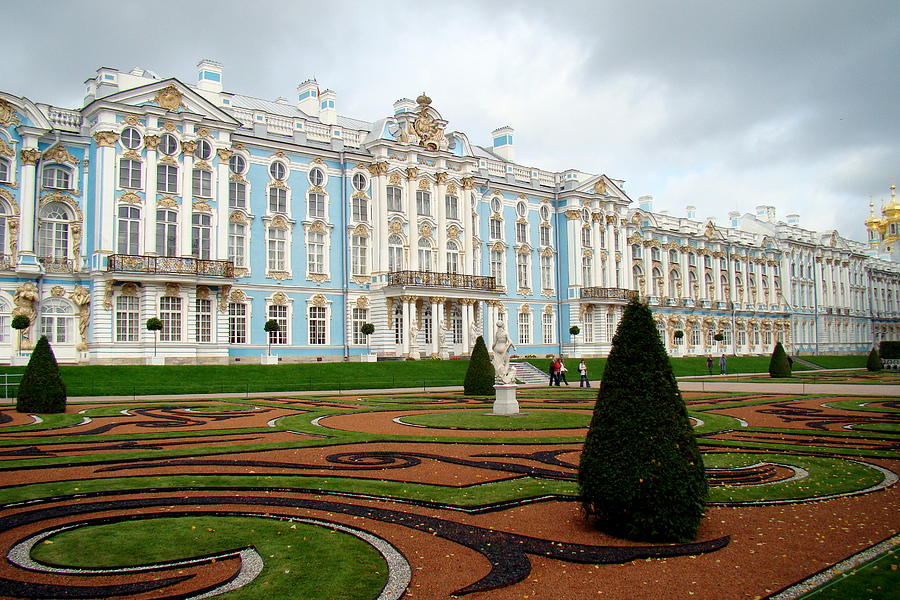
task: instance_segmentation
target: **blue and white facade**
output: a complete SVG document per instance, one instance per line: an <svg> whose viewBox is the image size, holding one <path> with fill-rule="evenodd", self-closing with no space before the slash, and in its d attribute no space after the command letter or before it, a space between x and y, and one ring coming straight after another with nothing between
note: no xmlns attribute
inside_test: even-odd
<svg viewBox="0 0 900 600"><path fill-rule="evenodd" d="M633 202L620 179L577 171L550 172L514 162L514 131L506 126L491 132L492 147L476 147L463 132L452 131L426 95L399 101L374 123L337 116L337 95L309 79L298 86L295 99L268 101L225 91L221 64L202 60L194 86L137 69L127 73L103 67L87 82L84 107L74 110L58 108L0 91L0 362L16 361L41 333L48 336L61 363L145 362L156 353L170 363L259 362L270 345L280 361L449 356L467 355L479 334L489 343L497 320L506 322L519 355L606 354L625 302L635 293L649 300L671 353L768 353L777 339L794 352L860 352L880 339L900 337L900 268L864 244L800 228L793 216L780 223L769 206L721 226L692 214L679 218L653 211L650 197ZM20 333L9 326L14 315L26 315L32 325ZM151 316L164 322L158 337L143 326ZM358 330L366 321L376 326L369 340ZM281 330L266 334L262 325L274 318Z"/></svg>

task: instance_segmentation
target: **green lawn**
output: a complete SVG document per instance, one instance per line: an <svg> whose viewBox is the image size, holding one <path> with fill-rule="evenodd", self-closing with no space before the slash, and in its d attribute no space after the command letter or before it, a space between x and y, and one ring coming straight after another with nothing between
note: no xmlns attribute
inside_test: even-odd
<svg viewBox="0 0 900 600"><path fill-rule="evenodd" d="M900 587L900 571L896 551L893 550L873 560L844 574L839 575L826 584L801 597L800 600L893 600L897 598Z"/></svg>
<svg viewBox="0 0 900 600"><path fill-rule="evenodd" d="M503 416L486 413L482 410L455 410L403 416L402 421L409 424L424 425L429 427L486 430L527 430L581 428L589 426L591 414L554 410L538 410L523 408L523 412L513 416Z"/></svg>

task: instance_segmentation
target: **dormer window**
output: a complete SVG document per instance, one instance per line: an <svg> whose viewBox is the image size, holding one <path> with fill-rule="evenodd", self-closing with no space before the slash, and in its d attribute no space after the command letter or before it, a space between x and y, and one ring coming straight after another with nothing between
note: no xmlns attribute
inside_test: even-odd
<svg viewBox="0 0 900 600"><path fill-rule="evenodd" d="M169 133L166 133L161 136L159 146L160 150L163 154L171 156L176 154L178 151L178 142L175 136Z"/></svg>
<svg viewBox="0 0 900 600"><path fill-rule="evenodd" d="M139 131L133 127L127 127L121 131L120 139L122 144L126 149L133 150L140 148L142 141L142 137Z"/></svg>
<svg viewBox="0 0 900 600"><path fill-rule="evenodd" d="M42 177L42 184L44 188L63 189L71 189L72 175L71 169L62 165L49 165L44 167Z"/></svg>

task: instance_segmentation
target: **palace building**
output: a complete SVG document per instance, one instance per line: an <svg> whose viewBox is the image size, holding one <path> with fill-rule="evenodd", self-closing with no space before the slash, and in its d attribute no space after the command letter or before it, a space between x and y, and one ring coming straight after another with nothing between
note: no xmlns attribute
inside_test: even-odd
<svg viewBox="0 0 900 600"><path fill-rule="evenodd" d="M869 216L867 244L803 228L796 214L779 221L772 206L759 206L754 214L731 213L727 225L697 215L691 206L681 218L653 209L652 197L630 198L621 178L572 170L554 172L516 163L513 128L494 129L489 147L476 146L464 132L453 131L427 95L398 100L374 123L337 115L337 94L308 79L297 87L295 99L266 100L225 91L223 66L204 59L193 85L136 68L128 73L104 67L86 82L84 107L66 110L0 91L0 363L16 363L41 334L48 336L61 363L143 363L157 354L170 364L467 356L479 334L490 344L496 321L505 321L519 356L557 354L606 355L626 301L636 295L649 301L670 354L767 354L778 339L793 353L864 353L881 339L900 339L900 208L894 195L879 217ZM10 327L15 316L26 315L31 325L22 331ZM163 321L158 334L144 327L151 316ZM368 339L359 329L367 321L376 327ZM268 320L278 321L278 332L262 329ZM265 357L270 342L275 358Z"/></svg>

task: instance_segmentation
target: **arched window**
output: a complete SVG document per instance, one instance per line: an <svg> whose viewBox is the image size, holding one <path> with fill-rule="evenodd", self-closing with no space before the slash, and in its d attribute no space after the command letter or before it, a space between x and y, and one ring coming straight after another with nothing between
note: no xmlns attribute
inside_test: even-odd
<svg viewBox="0 0 900 600"><path fill-rule="evenodd" d="M9 344L11 340L11 329L10 325L11 315L11 306L8 300L0 295L0 344Z"/></svg>
<svg viewBox="0 0 900 600"><path fill-rule="evenodd" d="M660 249L656 247L652 247L651 250L651 259L654 261L660 261L661 259L661 254Z"/></svg>
<svg viewBox="0 0 900 600"><path fill-rule="evenodd" d="M57 189L65 189L67 190L72 188L72 169L63 165L53 164L43 166L42 175L42 186L46 188Z"/></svg>
<svg viewBox="0 0 900 600"><path fill-rule="evenodd" d="M662 287L663 283L662 274L659 268L654 267L652 271L652 293L655 295L660 295L662 292Z"/></svg>
<svg viewBox="0 0 900 600"><path fill-rule="evenodd" d="M454 306L451 311L451 322L452 340L454 344L462 344L462 315L459 306Z"/></svg>
<svg viewBox="0 0 900 600"><path fill-rule="evenodd" d="M697 274L693 271L689 271L689 295L693 298L695 291L698 287L698 281Z"/></svg>
<svg viewBox="0 0 900 600"><path fill-rule="evenodd" d="M42 301L40 307L41 313L40 326L42 335L46 336L51 344L65 344L71 342L73 317L71 305L66 301L59 298L52 298Z"/></svg>
<svg viewBox="0 0 900 600"><path fill-rule="evenodd" d="M7 250L7 218L11 213L9 205L0 199L0 257L4 256Z"/></svg>
<svg viewBox="0 0 900 600"><path fill-rule="evenodd" d="M679 297L678 285L680 281L680 275L678 271L673 269L670 273L669 278L669 297L674 298Z"/></svg>
<svg viewBox="0 0 900 600"><path fill-rule="evenodd" d="M677 251L675 250L670 250L669 253L669 261L671 264L675 264L679 262L679 256Z"/></svg>
<svg viewBox="0 0 900 600"><path fill-rule="evenodd" d="M530 265L529 254L523 253L519 253L517 256L517 283L519 288L530 288L530 278L529 274L530 270Z"/></svg>
<svg viewBox="0 0 900 600"><path fill-rule="evenodd" d="M433 271L433 248L431 240L428 238L420 238L418 242L418 254L419 270L424 271Z"/></svg>
<svg viewBox="0 0 900 600"><path fill-rule="evenodd" d="M591 287L593 284L592 274L593 268L593 261L592 257L588 256L584 256L582 260L582 282L584 287Z"/></svg>
<svg viewBox="0 0 900 600"><path fill-rule="evenodd" d="M673 344L676 346L683 346L685 341L684 334L684 326L682 322L676 322L673 332ZM674 335L674 331L682 331L682 337L677 337Z"/></svg>
<svg viewBox="0 0 900 600"><path fill-rule="evenodd" d="M69 224L71 217L69 210L64 204L57 202L51 202L41 209L39 226L38 251L39 256L46 259L67 259L69 243Z"/></svg>
<svg viewBox="0 0 900 600"><path fill-rule="evenodd" d="M447 250L446 254L447 270L448 273L459 273L459 249L457 243L452 240L447 240Z"/></svg>
<svg viewBox="0 0 900 600"><path fill-rule="evenodd" d="M634 265L632 269L633 281L636 289L640 284L640 280L643 276L643 272L640 265Z"/></svg>
<svg viewBox="0 0 900 600"><path fill-rule="evenodd" d="M310 231L307 236L307 269L309 274L323 274L324 270L325 238L324 233L315 231Z"/></svg>
<svg viewBox="0 0 900 600"><path fill-rule="evenodd" d="M396 272L404 270L403 249L403 240L399 235L393 234L388 239L388 270L391 272Z"/></svg>

